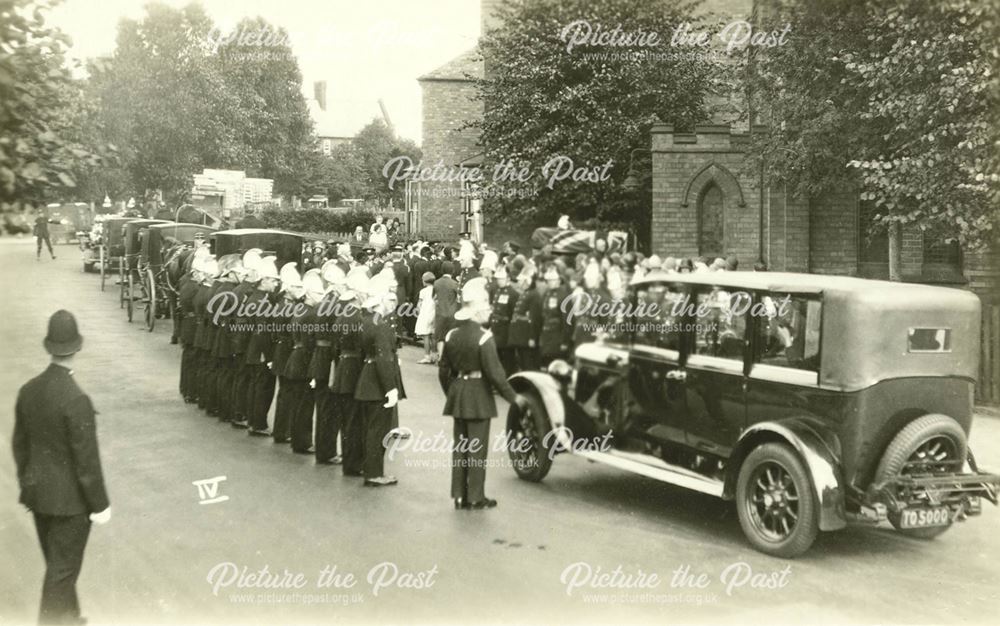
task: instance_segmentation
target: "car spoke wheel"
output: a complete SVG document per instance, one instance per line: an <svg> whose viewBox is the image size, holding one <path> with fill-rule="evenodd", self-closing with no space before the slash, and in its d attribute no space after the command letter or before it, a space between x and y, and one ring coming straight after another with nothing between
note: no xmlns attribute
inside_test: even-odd
<svg viewBox="0 0 1000 626"><path fill-rule="evenodd" d="M953 419L945 415L933 414L918 418L899 431L887 448L876 471L875 483L890 481L899 476L925 477L946 475L950 473L960 472L968 454L966 435L960 425ZM949 529L950 525L902 529L902 512L897 510L890 510L887 516L891 524L902 533L919 539L932 539ZM928 491L920 495L927 505L931 505L945 494Z"/></svg>
<svg viewBox="0 0 1000 626"><path fill-rule="evenodd" d="M747 538L758 550L775 556L790 558L800 555L810 547L818 534L818 512L815 495L809 475L801 460L792 448L782 443L766 443L751 451L741 466L737 484L737 510L741 526Z"/></svg>
<svg viewBox="0 0 1000 626"><path fill-rule="evenodd" d="M527 400L527 407L523 410L512 404L508 416L508 453L515 471L520 478L533 482L540 482L550 470L552 462L550 451L546 446L546 437L550 429L548 417L543 405L537 397L529 394L525 396Z"/></svg>

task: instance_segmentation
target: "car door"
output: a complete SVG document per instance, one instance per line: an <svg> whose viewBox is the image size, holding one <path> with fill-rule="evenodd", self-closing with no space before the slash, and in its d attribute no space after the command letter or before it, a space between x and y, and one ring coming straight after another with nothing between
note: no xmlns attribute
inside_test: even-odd
<svg viewBox="0 0 1000 626"><path fill-rule="evenodd" d="M685 388L683 378L683 360L685 356L684 312L687 295L686 287L664 283L645 284L637 295L638 305L631 322L633 330L629 359L628 381L632 402L628 415L627 434L654 443L684 443Z"/></svg>
<svg viewBox="0 0 1000 626"><path fill-rule="evenodd" d="M745 363L749 355L748 317L752 301L750 293L719 286L698 286L692 294L694 317L688 329L692 336L690 352L686 359L684 371L679 377L684 386L684 414L683 425L688 446L717 456L728 457L746 423L745 398L747 384Z"/></svg>

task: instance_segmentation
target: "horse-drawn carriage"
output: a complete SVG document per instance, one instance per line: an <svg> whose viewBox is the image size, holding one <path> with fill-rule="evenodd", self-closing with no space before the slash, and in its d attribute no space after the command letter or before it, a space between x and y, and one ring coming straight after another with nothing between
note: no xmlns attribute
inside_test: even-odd
<svg viewBox="0 0 1000 626"><path fill-rule="evenodd" d="M209 237L216 229L205 225L168 222L152 224L139 232L140 250L138 264L145 304L144 318L148 331L152 331L158 316L173 317L176 312L180 278L184 271L184 261L193 249L197 239Z"/></svg>
<svg viewBox="0 0 1000 626"><path fill-rule="evenodd" d="M80 242L83 249L83 262L85 271L96 265L101 275L101 290L104 291L108 275L117 270L121 279L124 279L124 225L136 218L115 216L96 223L92 228L91 233L86 242Z"/></svg>
<svg viewBox="0 0 1000 626"><path fill-rule="evenodd" d="M148 306L148 296L145 292L140 272L140 259L142 243L141 238L144 231L151 225L170 223L164 220L142 219L131 219L124 224L123 231L123 252L121 264L122 271L120 299L122 305L126 308L128 322L132 321L136 301Z"/></svg>
<svg viewBox="0 0 1000 626"><path fill-rule="evenodd" d="M301 267L303 252L303 244L309 237L305 235L284 231L264 229L234 229L214 232L211 236L211 248L216 257L220 258L228 254L242 254L251 248L260 248L265 256L273 256L277 258L276 264L279 268L287 262L297 262Z"/></svg>

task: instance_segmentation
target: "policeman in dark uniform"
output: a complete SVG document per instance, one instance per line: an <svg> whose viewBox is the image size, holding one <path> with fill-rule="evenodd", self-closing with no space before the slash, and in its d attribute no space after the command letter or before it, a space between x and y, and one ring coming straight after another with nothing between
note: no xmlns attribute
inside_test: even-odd
<svg viewBox="0 0 1000 626"><path fill-rule="evenodd" d="M398 360L396 338L392 329L388 324L382 323L382 317L391 313L395 305L395 285L384 274L375 277L370 281L362 319L361 351L364 362L358 381L355 399L359 402L365 427L363 472L366 486L380 487L396 484L398 479L384 474L385 439L397 418L398 402L405 397Z"/></svg>
<svg viewBox="0 0 1000 626"><path fill-rule="evenodd" d="M506 375L500 363L492 333L482 328L491 315L485 279L480 278L469 282L463 289L462 296L463 306L455 315L458 325L447 333L439 365L439 379L446 396L443 414L454 418L451 494L457 509L483 509L496 507L498 501L486 497L484 491L486 464L488 454L490 421L498 415L493 393L494 389L513 405L524 406L525 399L517 395L506 379Z"/></svg>
<svg viewBox="0 0 1000 626"><path fill-rule="evenodd" d="M268 413L272 403L275 387L275 377L269 366L274 357L273 331L269 325L279 320L270 315L271 308L279 305L280 296L277 292L279 284L279 276L274 257L267 256L261 259L257 264L258 283L255 291L248 297L248 306L255 307L248 319L253 326L247 344L244 362L248 372L249 382L246 414L250 436L268 436Z"/></svg>
<svg viewBox="0 0 1000 626"><path fill-rule="evenodd" d="M542 325L542 305L545 287L544 281L540 275L532 277L532 286L519 297L510 324L507 346L514 350L518 371L529 371L538 370L541 366L538 343Z"/></svg>
<svg viewBox="0 0 1000 626"><path fill-rule="evenodd" d="M509 343L509 333L511 324L519 299L520 295L514 287L510 285L509 276L505 267L500 266L494 274L493 288L490 292L490 303L492 307L492 314L490 318L490 329L494 338L499 358L505 372L512 374L518 371L514 348Z"/></svg>
<svg viewBox="0 0 1000 626"><path fill-rule="evenodd" d="M295 396L292 389L295 385L284 377L284 370L293 347L293 341L291 329L292 313L302 301L304 294L301 277L298 272L295 262L289 262L282 267L279 274L283 290L282 315L275 319L276 329L273 336L274 346L274 357L272 363L272 370L278 381L274 422L272 434L275 443L288 443L290 439L291 420Z"/></svg>
<svg viewBox="0 0 1000 626"><path fill-rule="evenodd" d="M362 476L364 453L364 429L363 418L354 397L363 363L361 352L362 326L362 299L369 286L366 268L358 267L353 269L347 277L346 289L338 296L339 315L336 320L335 335L333 342L333 376L330 386L332 410L341 419L343 472L346 476Z"/></svg>
<svg viewBox="0 0 1000 626"><path fill-rule="evenodd" d="M571 346L573 328L567 319L567 314L563 310L563 304L571 294L570 289L562 283L561 277L556 267L550 267L544 275L547 286L543 299L542 310L542 328L539 338L539 349L542 366L546 366L553 360L559 358L565 358Z"/></svg>

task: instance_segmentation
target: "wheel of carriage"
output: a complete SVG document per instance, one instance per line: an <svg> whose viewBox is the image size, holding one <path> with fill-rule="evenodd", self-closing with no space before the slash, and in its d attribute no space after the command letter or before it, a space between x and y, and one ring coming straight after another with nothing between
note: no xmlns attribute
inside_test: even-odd
<svg viewBox="0 0 1000 626"><path fill-rule="evenodd" d="M511 405L508 421L510 428L508 435L508 453L515 471L520 478L532 482L539 482L545 477L551 468L552 460L549 449L546 445L546 436L550 430L549 420L541 400L535 394L525 394L527 406L523 411L515 405Z"/></svg>
<svg viewBox="0 0 1000 626"><path fill-rule="evenodd" d="M930 414L916 419L898 432L887 448L876 471L875 483L886 481L898 476L929 476L942 475L960 471L968 455L967 439L961 427L954 419L942 414ZM914 520L903 520L904 512L889 511L888 518L893 527L909 536L922 539L932 539L950 528L951 522L939 524L942 518L947 515L947 510L937 510L938 520L931 514L931 521L940 525L913 528L913 521L920 523L920 515ZM932 509L922 516L925 520Z"/></svg>
<svg viewBox="0 0 1000 626"><path fill-rule="evenodd" d="M156 295L155 280L152 269L147 269L144 279L145 289L144 300L146 304L145 309L145 321L148 331L152 332L155 326L156 306Z"/></svg>
<svg viewBox="0 0 1000 626"><path fill-rule="evenodd" d="M796 452L788 444L771 442L763 444L751 451L742 464L737 481L736 502L738 517L745 536L756 549L773 556L791 558L802 554L812 545L818 533L818 505L809 474Z"/></svg>
<svg viewBox="0 0 1000 626"><path fill-rule="evenodd" d="M106 276L105 260L104 251L104 245L99 246L99 268L101 279L101 284L100 282L102 292L105 290Z"/></svg>
<svg viewBox="0 0 1000 626"><path fill-rule="evenodd" d="M118 272L120 291L120 309L125 307L127 283L124 262L124 258L119 258L119 265Z"/></svg>
<svg viewBox="0 0 1000 626"><path fill-rule="evenodd" d="M133 272L129 271L127 278L127 296L126 300L127 320L131 323L133 319L135 294L134 287Z"/></svg>

